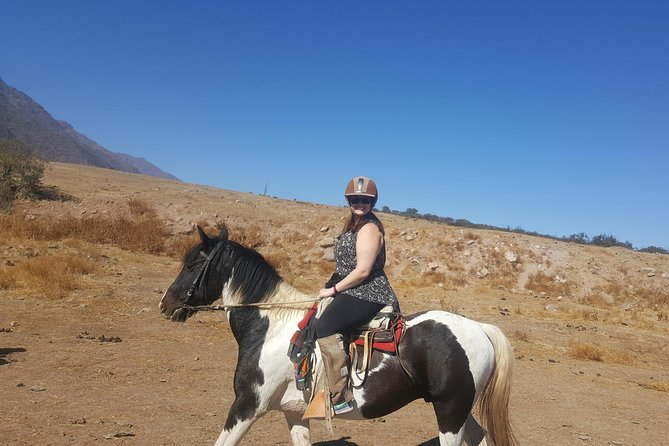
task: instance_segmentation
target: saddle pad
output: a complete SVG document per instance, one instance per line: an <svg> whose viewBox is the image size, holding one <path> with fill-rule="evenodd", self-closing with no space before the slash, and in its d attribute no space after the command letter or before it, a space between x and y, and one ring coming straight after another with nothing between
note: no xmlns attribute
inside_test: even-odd
<svg viewBox="0 0 669 446"><path fill-rule="evenodd" d="M402 335L404 320L400 317L394 325L387 330L372 331L372 348L387 353L396 354L396 349ZM357 346L364 347L365 341L365 332L363 332L352 342Z"/></svg>

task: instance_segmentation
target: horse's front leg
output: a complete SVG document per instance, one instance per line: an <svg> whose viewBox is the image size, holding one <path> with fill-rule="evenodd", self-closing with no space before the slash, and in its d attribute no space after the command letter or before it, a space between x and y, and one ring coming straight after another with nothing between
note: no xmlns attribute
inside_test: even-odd
<svg viewBox="0 0 669 446"><path fill-rule="evenodd" d="M230 409L224 429L219 436L214 446L237 446L256 420L266 413L266 409L262 411L258 403L258 396L253 389L246 389L236 392L236 397Z"/></svg>
<svg viewBox="0 0 669 446"><path fill-rule="evenodd" d="M309 420L303 420L302 417L307 406L306 402L308 399L306 395L295 387L294 382L291 382L286 388L282 396L278 409L283 412L289 429L291 440L293 446L311 446Z"/></svg>
<svg viewBox="0 0 669 446"><path fill-rule="evenodd" d="M286 419L290 433L291 440L293 446L311 446L309 420L302 420L302 412L294 412L283 412Z"/></svg>

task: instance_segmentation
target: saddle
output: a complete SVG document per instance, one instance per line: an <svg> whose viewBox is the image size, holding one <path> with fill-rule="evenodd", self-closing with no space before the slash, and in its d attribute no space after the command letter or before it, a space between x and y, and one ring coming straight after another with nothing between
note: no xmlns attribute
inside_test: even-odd
<svg viewBox="0 0 669 446"><path fill-rule="evenodd" d="M388 354L397 354L397 347L404 332L405 324L401 313L395 312L391 306L386 306L369 322L353 331L349 336L349 353L352 365L351 372L366 376L374 350L381 351ZM288 355L294 366L296 385L298 390L310 390L313 379L313 354L316 342L315 321L320 314L330 301L326 299L314 304L302 320L298 323L298 327L291 339L288 350Z"/></svg>

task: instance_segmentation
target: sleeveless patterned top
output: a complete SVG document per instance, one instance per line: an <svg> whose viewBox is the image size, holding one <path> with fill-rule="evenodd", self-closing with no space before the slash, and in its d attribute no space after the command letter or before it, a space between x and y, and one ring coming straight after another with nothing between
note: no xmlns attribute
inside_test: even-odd
<svg viewBox="0 0 669 446"><path fill-rule="evenodd" d="M391 305L399 312L399 305L398 300L383 269L385 265L386 255L385 242L374 262L370 275L361 283L355 287L343 292L361 299L384 305ZM357 232L349 231L338 237L335 242L334 250L336 265L336 273L342 278L349 274L356 267L357 261L356 250Z"/></svg>

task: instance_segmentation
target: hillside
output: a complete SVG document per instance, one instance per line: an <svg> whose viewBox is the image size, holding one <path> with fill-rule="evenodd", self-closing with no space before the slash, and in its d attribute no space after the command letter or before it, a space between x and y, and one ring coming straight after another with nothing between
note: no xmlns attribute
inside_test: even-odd
<svg viewBox="0 0 669 446"><path fill-rule="evenodd" d="M160 319L157 302L180 268L180 254L193 236L193 222L214 233L216 223L226 222L232 238L254 247L276 266L284 279L304 292L316 293L333 270L328 251L348 209L238 192L92 167L51 162L44 182L57 188L64 201L21 202L15 207L20 223L0 233L0 366L6 385L2 399L11 410L0 429L0 437L12 444L93 444L110 437L118 444L212 444L223 424L233 397L231 387L237 348L223 313L200 313L182 325ZM505 232L465 229L388 214L378 214L386 226L389 276L405 313L438 308L500 326L510 339L515 351L512 414L521 444L545 445L566 444L611 445L663 444L669 431L666 409L669 398L669 256L620 249L585 246ZM55 241L16 235L30 227L49 226L54 219L68 214L86 222L109 221L109 232L120 217L136 218L138 208L156 216L155 232L165 223L165 243L183 247L176 253L147 254L117 245L84 242L74 232ZM319 423L312 423L315 445L326 446L426 445L437 433L431 405L418 401L381 420L335 423L335 441ZM42 272L74 257L87 262L72 289L60 297L50 297L37 282ZM244 445L291 444L281 415L274 413L256 422ZM10 276L29 280L12 282ZM46 286L56 288L56 278Z"/></svg>
<svg viewBox="0 0 669 446"><path fill-rule="evenodd" d="M636 252L618 247L606 248L576 244L502 231L467 229L389 214L380 214L388 234L388 273L400 284L406 283L411 288L501 290L522 294L534 294L549 298L570 298L575 301L591 301L617 305L644 305L643 298L654 291L666 293L669 285L669 256ZM158 180L95 169L52 163L45 177L45 183L52 183L77 199L69 202L44 202L27 204L30 214L68 213L79 215L106 213L113 215L126 212L128 199L141 199L153 205L160 218L164 219L174 236L190 232L195 222L214 228L217 222L225 222L234 229L254 227L260 240L259 250L269 255L281 253L301 259L302 267L320 263L340 228L342 219L346 214L346 208L299 202L184 183ZM290 238L292 243L286 247L283 240Z"/></svg>
<svg viewBox="0 0 669 446"><path fill-rule="evenodd" d="M18 139L46 160L102 167L127 172L143 174L166 178L177 179L176 177L163 171L146 160L110 151L78 132L67 122L55 119L39 104L26 94L8 85L0 78L0 139Z"/></svg>

